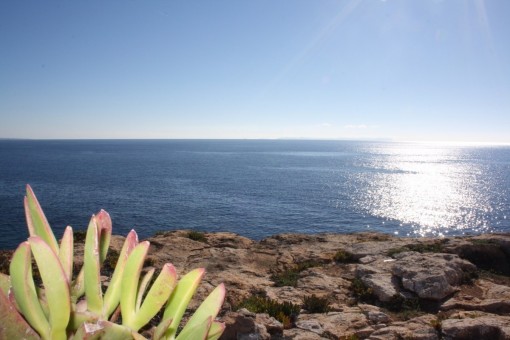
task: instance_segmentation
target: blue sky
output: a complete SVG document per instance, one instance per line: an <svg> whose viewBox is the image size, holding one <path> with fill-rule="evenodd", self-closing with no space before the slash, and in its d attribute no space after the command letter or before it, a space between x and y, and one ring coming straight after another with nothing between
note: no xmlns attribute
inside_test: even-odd
<svg viewBox="0 0 510 340"><path fill-rule="evenodd" d="M0 1L0 138L290 138L373 139L489 142L510 143L510 0L383 0L131 1Z"/></svg>

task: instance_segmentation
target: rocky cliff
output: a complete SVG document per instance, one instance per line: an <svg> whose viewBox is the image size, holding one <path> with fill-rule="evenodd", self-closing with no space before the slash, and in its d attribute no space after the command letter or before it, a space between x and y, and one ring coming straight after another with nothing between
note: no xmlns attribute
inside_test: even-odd
<svg viewBox="0 0 510 340"><path fill-rule="evenodd" d="M299 234L283 234L255 241L230 233L198 233L186 231L174 231L159 234L149 239L152 245L148 264L160 268L165 262L172 262L181 274L197 267L206 267L207 274L197 297L198 302L217 284L224 282L227 288L227 299L221 316L228 326L223 338L230 339L505 339L510 339L510 234L492 234L468 237L433 239L399 238L377 233L303 235ZM117 238L115 247L120 248L122 240Z"/></svg>

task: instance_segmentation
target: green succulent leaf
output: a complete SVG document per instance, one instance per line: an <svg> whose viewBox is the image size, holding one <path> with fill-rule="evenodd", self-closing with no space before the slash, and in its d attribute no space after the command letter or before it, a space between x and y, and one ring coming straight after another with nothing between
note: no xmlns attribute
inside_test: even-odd
<svg viewBox="0 0 510 340"><path fill-rule="evenodd" d="M184 328L181 332L185 332L188 328L192 328L200 324L203 324L204 320L211 318L214 320L220 309L224 299L225 295L225 288L223 283L216 287L202 303L189 320Z"/></svg>
<svg viewBox="0 0 510 340"><path fill-rule="evenodd" d="M83 323L81 327L77 331L72 339L75 340L94 340L98 339L105 340L121 340L130 339L141 340L145 338L139 334L133 332L128 328L117 324L102 320L100 320L94 323Z"/></svg>
<svg viewBox="0 0 510 340"><path fill-rule="evenodd" d="M207 337L212 321L212 317L208 317L208 318L202 321L201 323L197 324L193 327L187 328L188 329L183 329L176 339L177 340L203 340L207 339Z"/></svg>
<svg viewBox="0 0 510 340"><path fill-rule="evenodd" d="M145 274L142 278L139 284L139 288L138 288L136 305L135 310L139 310L142 304L142 300L146 292L146 290L154 274L155 270L154 268L150 268Z"/></svg>
<svg viewBox="0 0 510 340"><path fill-rule="evenodd" d="M28 241L35 259L38 265L41 276L45 289L45 294L48 305L49 313L49 317L52 339L66 339L66 328L69 321L71 306L69 287L69 283L63 268L57 256L51 249L49 245L41 238L37 236L32 236Z"/></svg>
<svg viewBox="0 0 510 340"><path fill-rule="evenodd" d="M137 312L136 318L136 322L134 330L137 330L150 322L150 321L166 303L172 291L176 285L177 279L177 274L174 266L168 263L163 266L161 271L146 296L141 307Z"/></svg>
<svg viewBox="0 0 510 340"><path fill-rule="evenodd" d="M28 322L39 334L42 338L47 339L50 337L50 326L38 298L35 287L32 274L31 255L30 246L28 242L23 242L18 247L14 253L10 265L10 271L12 290L20 311Z"/></svg>
<svg viewBox="0 0 510 340"><path fill-rule="evenodd" d="M80 328L82 324L87 323L95 323L99 320L99 316L97 314L91 313L87 311L73 311L70 316L70 320L67 328L69 332L73 332Z"/></svg>
<svg viewBox="0 0 510 340"><path fill-rule="evenodd" d="M18 339L35 340L40 339L39 335L35 332L19 313L14 305L3 291L0 291L0 323L3 327L0 327L0 339Z"/></svg>
<svg viewBox="0 0 510 340"><path fill-rule="evenodd" d="M225 324L221 322L215 321L213 321L210 328L208 333L207 340L215 340L219 339L221 335L222 335L225 329Z"/></svg>
<svg viewBox="0 0 510 340"><path fill-rule="evenodd" d="M137 330L136 313L136 307L138 284L144 261L147 254L150 243L147 240L137 245L131 253L127 261L124 271L121 286L121 293L120 302L122 313L122 324L134 330Z"/></svg>
<svg viewBox="0 0 510 340"><path fill-rule="evenodd" d="M76 303L80 297L81 297L85 294L84 273L84 267L82 267L79 272L79 273L76 277L71 286L71 297L73 302Z"/></svg>
<svg viewBox="0 0 510 340"><path fill-rule="evenodd" d="M168 339L172 339L176 336L177 329L184 313L201 280L205 273L205 269L199 268L190 272L181 278L172 293L165 308L163 319L173 319L171 324L165 333L165 337Z"/></svg>
<svg viewBox="0 0 510 340"><path fill-rule="evenodd" d="M70 283L72 279L73 267L73 251L74 247L73 230L69 225L65 230L61 241L59 254L58 255L68 281Z"/></svg>
<svg viewBox="0 0 510 340"><path fill-rule="evenodd" d="M38 236L42 238L50 247L57 255L59 253L58 244L52 230L40 205L31 187L27 184L26 191L26 195L24 200L25 214L30 235L31 236Z"/></svg>
<svg viewBox="0 0 510 340"><path fill-rule="evenodd" d="M138 244L138 237L135 231L131 230L127 236L121 251L115 268L111 279L108 287L104 296L104 310L103 314L106 319L114 312L120 301L121 293L121 282L127 261L130 255L133 250Z"/></svg>
<svg viewBox="0 0 510 340"><path fill-rule="evenodd" d="M172 319L171 318L169 319L165 319L159 323L155 330L152 338L153 340L157 340L164 339L165 337L165 331L169 328L171 323L172 323Z"/></svg>
<svg viewBox="0 0 510 340"><path fill-rule="evenodd" d="M87 301L87 306L90 311L99 315L103 312L103 298L100 277L100 266L99 243L99 233L96 218L93 214L88 227L85 243L84 256L84 282L85 294Z"/></svg>

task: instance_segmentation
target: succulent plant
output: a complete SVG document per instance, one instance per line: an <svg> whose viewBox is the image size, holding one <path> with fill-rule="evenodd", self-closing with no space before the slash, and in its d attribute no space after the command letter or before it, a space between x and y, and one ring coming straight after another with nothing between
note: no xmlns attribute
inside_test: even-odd
<svg viewBox="0 0 510 340"><path fill-rule="evenodd" d="M30 237L15 250L10 265L10 276L0 274L0 339L145 339L138 331L150 322L159 311L164 310L162 320L153 331L152 339L205 339L212 340L220 338L225 325L215 320L225 297L225 286L221 284L213 290L197 309L178 334L178 328L188 305L205 273L203 268L195 269L178 280L176 270L171 263L165 264L158 276L149 288L155 269L150 269L141 277L144 262L150 246L148 241L140 242L134 229L127 235L107 289L103 294L100 276L101 266L106 257L112 233L112 223L109 215L104 209L90 219L85 240L83 266L73 281L73 254L74 244L72 227L67 226L59 244L29 184L24 202L26 218ZM38 287L33 280L32 257L37 265L42 281L42 287ZM118 323L120 312L122 322Z"/></svg>

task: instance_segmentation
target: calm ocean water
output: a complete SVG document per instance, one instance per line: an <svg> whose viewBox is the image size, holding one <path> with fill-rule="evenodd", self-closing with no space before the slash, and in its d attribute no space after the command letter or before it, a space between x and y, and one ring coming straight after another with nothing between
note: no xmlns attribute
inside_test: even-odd
<svg viewBox="0 0 510 340"><path fill-rule="evenodd" d="M13 248L27 237L22 201L26 182L32 185L58 238L67 224L79 229L85 229L92 214L103 208L111 214L115 233L125 235L134 226L142 239L160 230L191 229L206 231L229 231L257 239L283 232L336 232L377 231L405 236L433 236L510 231L510 147L477 147L406 143L328 141L208 141L204 140L44 141L2 140L0 144L0 248Z"/></svg>

